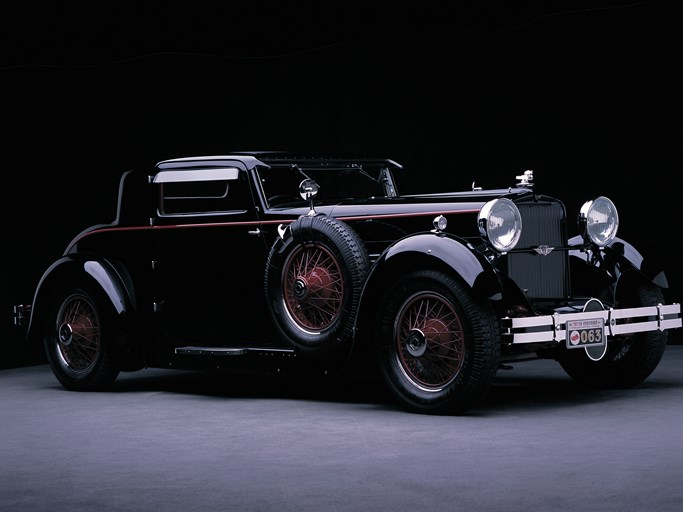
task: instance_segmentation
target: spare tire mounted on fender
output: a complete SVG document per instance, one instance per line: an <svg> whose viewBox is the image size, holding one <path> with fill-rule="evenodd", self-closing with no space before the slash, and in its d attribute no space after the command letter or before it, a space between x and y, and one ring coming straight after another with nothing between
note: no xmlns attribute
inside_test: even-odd
<svg viewBox="0 0 683 512"><path fill-rule="evenodd" d="M268 306L280 334L293 345L305 352L321 355L332 353L348 344L352 337L354 320L361 292L369 267L369 258L361 239L353 229L343 222L325 215L302 216L287 227L283 236L274 243L268 256L265 272L265 289Z"/></svg>

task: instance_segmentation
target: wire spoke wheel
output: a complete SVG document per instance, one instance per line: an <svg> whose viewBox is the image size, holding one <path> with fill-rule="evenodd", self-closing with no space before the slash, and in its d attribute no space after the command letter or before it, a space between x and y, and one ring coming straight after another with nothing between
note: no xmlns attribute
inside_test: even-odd
<svg viewBox="0 0 683 512"><path fill-rule="evenodd" d="M306 330L323 330L330 327L339 317L344 299L344 280L340 265L332 253L323 246L315 244L305 244L293 251L285 264L283 272L284 298L288 312L297 325Z"/></svg>
<svg viewBox="0 0 683 512"><path fill-rule="evenodd" d="M124 341L125 332L108 311L104 302L98 302L97 294L88 286L79 282L80 286L74 286L61 290L55 291L47 310L44 326L44 344L47 358L53 372L61 384L67 389L77 391L101 391L110 386L116 379L120 371L114 344Z"/></svg>
<svg viewBox="0 0 683 512"><path fill-rule="evenodd" d="M62 365L72 371L77 372L86 372L92 368L98 358L101 348L99 321L95 307L85 296L76 294L66 299L60 308L57 319L58 339L58 355Z"/></svg>
<svg viewBox="0 0 683 512"><path fill-rule="evenodd" d="M321 214L302 216L287 227L272 245L267 259L264 283L267 304L276 328L284 340L311 357L342 361L349 354L353 344L354 324L363 286L370 267L368 254L358 234L344 222Z"/></svg>
<svg viewBox="0 0 683 512"><path fill-rule="evenodd" d="M561 366L570 377L578 383L587 387L607 389L627 389L640 385L655 369L659 363L666 347L668 338L668 331L652 331L626 334L608 338L604 355L601 359L591 358L589 351L577 350L567 350L560 359ZM616 307L640 307L665 303L663 292L652 284L639 284L624 292L623 302ZM604 294L609 296L608 290Z"/></svg>
<svg viewBox="0 0 683 512"><path fill-rule="evenodd" d="M397 318L396 333L396 352L400 366L406 377L424 389L440 389L454 379L462 367L465 349L464 332L459 317L451 304L442 296L431 293L413 295L404 305Z"/></svg>
<svg viewBox="0 0 683 512"><path fill-rule="evenodd" d="M465 285L449 274L430 269L418 269L403 276L385 290L379 302L374 332L375 353L384 379L390 390L402 405L413 411L425 413L462 413L482 399L491 386L497 370L500 356L500 340L494 311L490 304L476 299Z"/></svg>

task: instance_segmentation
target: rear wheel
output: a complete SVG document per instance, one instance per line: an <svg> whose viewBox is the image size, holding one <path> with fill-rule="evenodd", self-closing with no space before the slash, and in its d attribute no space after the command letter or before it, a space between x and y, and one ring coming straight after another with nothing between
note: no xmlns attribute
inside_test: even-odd
<svg viewBox="0 0 683 512"><path fill-rule="evenodd" d="M570 349L560 360L561 366L572 379L581 384L590 387L619 389L635 387L644 381L656 368L662 357L667 343L668 335L667 331L649 331L651 332L633 333L608 338L606 352L600 360L592 360L585 351L580 349ZM621 307L632 307L649 306L665 303L662 291L654 285L640 285L633 290L631 298L621 305Z"/></svg>
<svg viewBox="0 0 683 512"><path fill-rule="evenodd" d="M375 346L382 373L390 389L402 404L417 412L430 413L462 413L483 397L491 386L497 370L500 353L500 344L495 327L495 318L490 307L475 300L466 288L453 278L442 272L423 270L405 276L387 291L378 309Z"/></svg>
<svg viewBox="0 0 683 512"><path fill-rule="evenodd" d="M44 339L47 359L55 376L66 389L85 391L104 389L114 382L119 372L116 366L108 341L108 333L102 329L102 313L94 296L86 287L70 289L56 295L49 312Z"/></svg>

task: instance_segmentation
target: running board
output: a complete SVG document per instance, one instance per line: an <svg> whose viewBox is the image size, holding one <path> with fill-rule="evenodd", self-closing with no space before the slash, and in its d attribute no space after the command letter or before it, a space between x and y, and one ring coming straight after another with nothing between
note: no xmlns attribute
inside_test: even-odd
<svg viewBox="0 0 683 512"><path fill-rule="evenodd" d="M261 353L290 355L294 355L295 351L292 349L272 348L238 347L212 347L190 346L180 347L175 348L175 354L180 355L218 356L240 356L245 355L248 353Z"/></svg>

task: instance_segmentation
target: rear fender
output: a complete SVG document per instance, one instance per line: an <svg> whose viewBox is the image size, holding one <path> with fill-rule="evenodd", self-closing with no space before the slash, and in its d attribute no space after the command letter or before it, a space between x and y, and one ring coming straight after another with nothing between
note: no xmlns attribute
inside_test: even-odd
<svg viewBox="0 0 683 512"><path fill-rule="evenodd" d="M54 291L62 287L81 282L90 283L99 295L113 320L124 325L131 313L134 307L132 296L127 290L119 273L111 263L104 259L88 257L81 255L67 255L54 262L44 273L39 282L33 299L30 320L27 333L28 338L36 342L41 335L41 327L44 321L44 316Z"/></svg>

